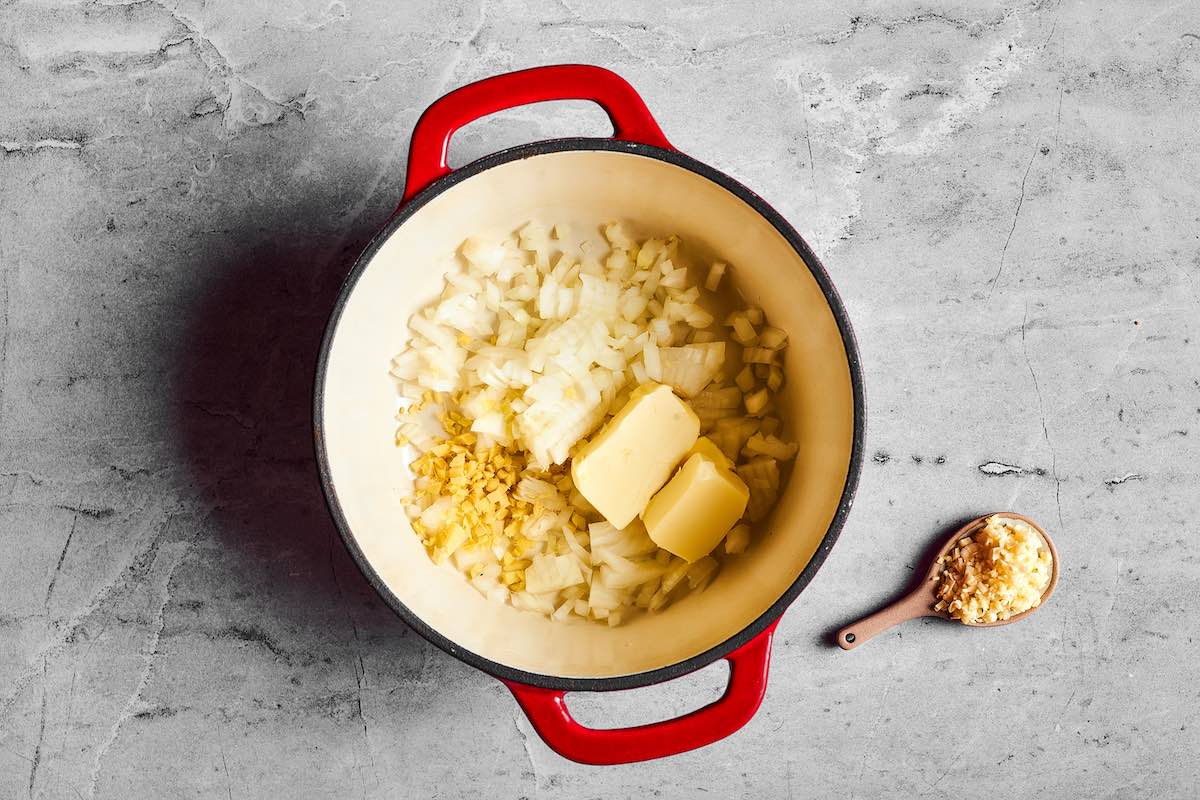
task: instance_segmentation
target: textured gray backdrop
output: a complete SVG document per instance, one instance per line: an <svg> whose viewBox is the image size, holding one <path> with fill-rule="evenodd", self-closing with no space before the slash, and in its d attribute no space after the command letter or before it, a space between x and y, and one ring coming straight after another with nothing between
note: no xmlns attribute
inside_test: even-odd
<svg viewBox="0 0 1200 800"><path fill-rule="evenodd" d="M1197 651L1200 377L1198 350L1200 8L1194 3L779 2L690 4L346 0L148 0L121 2L0 1L0 795L6 798L541 797L1192 797L1200 780ZM610 65L635 83L677 147L740 178L777 206L821 252L849 308L863 350L869 402L868 455L858 500L837 549L782 624L763 710L735 737L702 751L651 764L597 770L564 762L539 741L500 684L427 646L375 600L337 542L314 483L307 396L318 335L348 261L399 200L408 134L420 110L449 88L504 70L568 60ZM1059 594L1030 622L990 632L915 622L851 654L828 647L826 633L906 585L932 539L962 517L1006 507L1041 518L1058 539L1065 569ZM598 109L573 103L510 112L468 128L453 144L457 164L523 140L607 131ZM646 721L701 705L721 690L719 665L670 686L572 702L585 721Z"/></svg>

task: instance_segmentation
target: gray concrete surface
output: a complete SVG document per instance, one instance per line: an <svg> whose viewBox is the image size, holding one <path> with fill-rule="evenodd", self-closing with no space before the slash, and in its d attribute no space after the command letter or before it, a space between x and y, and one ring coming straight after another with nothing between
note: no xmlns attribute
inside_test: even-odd
<svg viewBox="0 0 1200 800"><path fill-rule="evenodd" d="M0 790L2 798L279 797L1194 797L1200 776L1197 647L1200 328L1197 324L1200 10L1194 3L783 2L700 4L340 0L75 2L11 0L0 2ZM408 631L374 598L338 544L316 489L307 428L311 365L321 327L348 261L399 200L408 135L419 111L447 89L499 71L566 60L610 65L634 82L676 146L754 186L814 242L850 308L864 355L870 407L867 463L850 523L822 572L782 621L766 704L745 730L712 748L655 763L599 770L562 761L539 741L500 684L442 654ZM850 655L828 647L825 634L906 584L928 544L956 519L1001 507L1042 518L1060 542L1065 571L1055 600L1028 623L988 632L915 622ZM606 130L598 110L576 103L504 113L455 139L457 163L522 140ZM701 705L721 689L720 666L675 683L621 696L573 698L584 720L645 721Z"/></svg>

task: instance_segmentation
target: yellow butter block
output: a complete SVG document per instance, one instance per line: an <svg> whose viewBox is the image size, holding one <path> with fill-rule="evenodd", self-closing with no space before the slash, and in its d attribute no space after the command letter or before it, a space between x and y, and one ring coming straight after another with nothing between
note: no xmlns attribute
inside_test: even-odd
<svg viewBox="0 0 1200 800"><path fill-rule="evenodd" d="M574 457L572 463L572 479L579 492L613 526L622 530L643 511L650 499L667 481L675 467L696 442L699 432L699 420L695 413L666 386L648 382L633 392L627 404Z"/></svg>
<svg viewBox="0 0 1200 800"><path fill-rule="evenodd" d="M733 469L733 463L715 443L707 437L701 437L698 438L693 446L684 459L684 462L694 454L701 454L723 468L729 469Z"/></svg>
<svg viewBox="0 0 1200 800"><path fill-rule="evenodd" d="M745 483L721 461L728 463L719 451L720 461L701 450L692 454L677 473L650 501L642 518L650 537L658 546L689 562L695 561L710 553L743 515L749 498L749 490Z"/></svg>

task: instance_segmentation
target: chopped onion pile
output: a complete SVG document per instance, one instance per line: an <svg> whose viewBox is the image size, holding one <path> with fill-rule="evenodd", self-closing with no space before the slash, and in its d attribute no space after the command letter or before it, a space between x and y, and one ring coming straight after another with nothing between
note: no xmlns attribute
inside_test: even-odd
<svg viewBox="0 0 1200 800"><path fill-rule="evenodd" d="M718 325L681 259L676 236L638 242L617 222L603 227L610 250L602 254L564 243L565 229L529 223L507 242L468 239L459 250L467 269L449 273L439 300L410 318L411 344L393 360L391 371L408 403L400 415L397 444L414 446L414 493L405 503L412 525L435 561L449 560L486 597L562 620L573 616L619 624L637 609L656 611L688 591L704 588L720 565L711 555L690 564L655 546L638 520L620 531L603 520L571 484L569 458L580 444L627 401L630 391L649 380L670 385L696 412L707 435L731 460L751 491L745 519L756 523L768 514L780 492L779 462L793 458L797 446L782 440L772 397L783 385L781 361L788 334L766 325L761 309L745 308ZM738 524L717 552L736 556L750 544L750 525ZM702 283L707 291L716 291L729 267L714 262ZM733 379L730 364L740 352L742 366ZM430 430L430 406L442 430Z"/></svg>

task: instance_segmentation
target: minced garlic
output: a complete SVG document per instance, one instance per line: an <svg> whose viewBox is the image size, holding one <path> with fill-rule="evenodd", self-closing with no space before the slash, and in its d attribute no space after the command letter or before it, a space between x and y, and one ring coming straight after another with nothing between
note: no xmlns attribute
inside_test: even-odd
<svg viewBox="0 0 1200 800"><path fill-rule="evenodd" d="M551 532L546 525L547 503L563 508L575 489L564 467L538 471L528 467L526 453L511 446L483 443L470 428L471 420L461 413L452 411L436 414L446 436L435 439L410 465L414 478L414 494L404 500L414 532L419 536L434 562L440 563L453 556L483 549L494 552L500 563L492 565L471 557L454 563L472 580L496 580L512 593L526 590L526 573L539 553L571 552L566 536L586 543L589 520L579 511L560 513L557 541L549 544L528 538L545 539ZM446 397L432 397L426 403L445 403ZM403 444L404 434L397 434L397 444ZM535 497L537 485L543 489L540 496Z"/></svg>
<svg viewBox="0 0 1200 800"><path fill-rule="evenodd" d="M469 421L459 413L449 412L438 417L449 436L420 455L411 465L415 481L415 500L422 501L409 506L416 512L412 527L421 538L435 561L441 561L462 546L468 544L490 545L495 537L514 536L520 525L532 509L532 505L513 498L510 493L526 466L523 454L495 445L485 448L477 447L477 435L469 430ZM448 498L449 502L442 505L438 520L428 519L423 513L437 498Z"/></svg>
<svg viewBox="0 0 1200 800"><path fill-rule="evenodd" d="M993 515L973 537L965 537L945 556L938 560L942 567L936 594L939 599L933 609L947 612L954 618L969 624L991 623L1004 620L1038 606L1052 574L1052 556L1040 534L1029 525L1019 520Z"/></svg>

